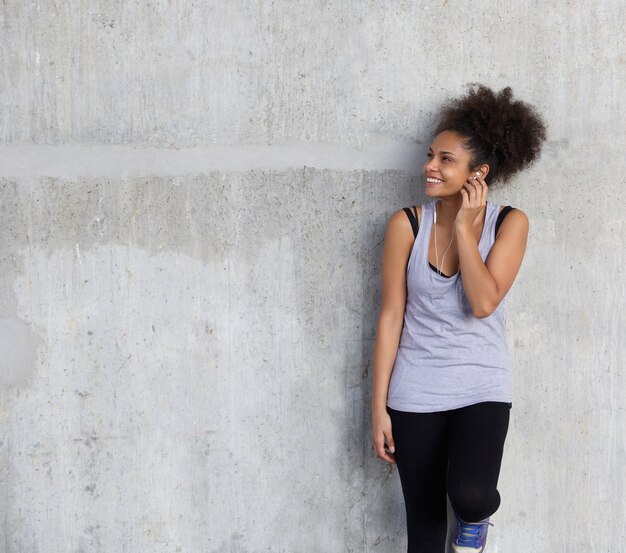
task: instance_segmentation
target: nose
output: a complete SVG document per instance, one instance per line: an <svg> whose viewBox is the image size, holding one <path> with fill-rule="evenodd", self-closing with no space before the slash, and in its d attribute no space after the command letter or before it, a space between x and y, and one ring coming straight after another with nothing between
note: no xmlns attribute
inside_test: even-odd
<svg viewBox="0 0 626 553"><path fill-rule="evenodd" d="M438 169L438 167L436 161L437 160L431 159L424 164L424 171L428 173L436 173Z"/></svg>

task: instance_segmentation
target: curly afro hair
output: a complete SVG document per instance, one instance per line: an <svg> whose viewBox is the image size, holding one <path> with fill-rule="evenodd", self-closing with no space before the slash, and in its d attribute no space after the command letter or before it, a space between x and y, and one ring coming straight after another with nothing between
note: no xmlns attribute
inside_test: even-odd
<svg viewBox="0 0 626 553"><path fill-rule="evenodd" d="M507 87L496 93L489 88L478 83L469 83L470 91L466 96L448 101L441 109L435 135L446 130L454 131L469 139L463 145L471 154L469 165L471 169L482 163L486 163L490 169L485 179L488 185L491 181L507 182L512 175L529 166L538 158L543 144L546 138L546 127L541 117L532 105L519 101L513 101L511 87Z"/></svg>

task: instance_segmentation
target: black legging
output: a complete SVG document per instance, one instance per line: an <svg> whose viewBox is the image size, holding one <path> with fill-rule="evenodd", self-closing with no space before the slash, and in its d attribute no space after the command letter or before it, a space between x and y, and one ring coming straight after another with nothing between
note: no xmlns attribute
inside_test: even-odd
<svg viewBox="0 0 626 553"><path fill-rule="evenodd" d="M496 488L500 470L504 444L508 428L511 403L497 402L483 402L465 407L441 412L419 413L397 411L387 407L392 423L392 433L395 444L395 455L405 502L407 523L408 553L443 553L447 532L447 514L446 491L454 511L466 522L476 522L491 516L500 506L500 495Z"/></svg>

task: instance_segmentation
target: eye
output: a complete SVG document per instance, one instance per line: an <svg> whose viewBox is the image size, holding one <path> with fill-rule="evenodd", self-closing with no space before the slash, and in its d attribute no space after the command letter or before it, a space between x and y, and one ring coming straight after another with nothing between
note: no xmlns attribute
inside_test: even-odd
<svg viewBox="0 0 626 553"><path fill-rule="evenodd" d="M444 156L443 160L444 159L445 160L452 161L451 158L447 157L449 156Z"/></svg>

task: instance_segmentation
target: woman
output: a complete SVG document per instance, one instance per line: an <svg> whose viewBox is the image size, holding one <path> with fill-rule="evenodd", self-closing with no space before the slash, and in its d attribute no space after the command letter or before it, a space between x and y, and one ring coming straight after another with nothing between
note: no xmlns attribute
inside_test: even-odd
<svg viewBox="0 0 626 553"><path fill-rule="evenodd" d="M396 211L387 223L382 266L382 300L375 347L372 404L372 442L378 458L397 464L405 502L409 553L443 553L447 531L446 492L456 517L451 546L455 553L483 552L491 516L501 504L497 486L512 400L512 388L505 327L505 298L521 266L528 236L528 218L521 209L500 206L486 199L491 182L504 182L537 159L546 136L544 121L529 104L513 100L510 86L497 93L475 82L467 95L443 106L424 168L426 195L433 198L423 205Z"/></svg>

